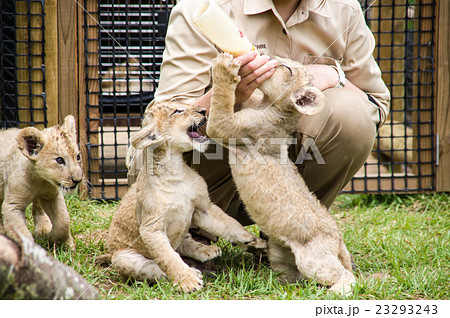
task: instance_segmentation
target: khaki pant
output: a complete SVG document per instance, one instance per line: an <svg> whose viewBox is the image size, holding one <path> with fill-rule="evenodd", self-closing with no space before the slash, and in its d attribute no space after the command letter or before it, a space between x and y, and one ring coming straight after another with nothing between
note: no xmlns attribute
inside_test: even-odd
<svg viewBox="0 0 450 318"><path fill-rule="evenodd" d="M297 125L295 136L297 142L289 147L289 157L297 166L306 183L310 189L326 207L330 207L340 191L355 174L365 162L371 151L376 134L376 126L379 121L378 107L367 99L356 94L349 90L341 88L324 90L327 104L323 111L313 116L302 116ZM253 224L247 215L235 187L228 162L228 151L223 148L223 160L206 160L218 152L215 145L206 153L193 158L192 152L185 155L186 160L207 182L210 194L211 200L225 211L244 225Z"/></svg>

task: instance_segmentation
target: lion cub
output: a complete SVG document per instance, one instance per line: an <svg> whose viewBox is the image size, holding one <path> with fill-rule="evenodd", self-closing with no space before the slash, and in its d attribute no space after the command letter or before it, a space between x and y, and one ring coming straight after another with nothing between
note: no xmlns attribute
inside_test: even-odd
<svg viewBox="0 0 450 318"><path fill-rule="evenodd" d="M73 239L70 233L70 218L65 204L62 189L74 189L83 178L83 173L80 165L81 157L77 142L75 119L71 114L65 118L63 125L47 128L41 131L33 127L21 129L11 129L0 131L0 143L2 147L0 154L0 201L1 205L0 222L0 233L4 233L14 239L18 239L17 231L33 241L33 237L27 227L25 216L25 210L29 204L33 203L32 212L35 225L35 232L38 236L43 235L48 237L50 241L68 244L73 248Z"/></svg>
<svg viewBox="0 0 450 318"><path fill-rule="evenodd" d="M207 134L230 149L230 164L234 180L241 197L251 217L269 237L268 256L273 269L284 273L289 280L296 280L301 278L316 279L318 283L331 287L333 291L345 293L351 290L351 285L355 280L351 270L351 258L343 241L343 236L334 219L320 202L309 190L294 164L288 159L287 152L290 137L301 114L311 115L320 111L324 105L324 96L318 89L311 86L311 80L304 66L291 60L278 58L279 63L273 75L258 88L265 95L260 103L234 113L235 89L240 79L238 75L239 65L234 62L232 56L221 53L214 61L212 74L213 82L210 115L207 127Z"/></svg>
<svg viewBox="0 0 450 318"><path fill-rule="evenodd" d="M200 271L190 267L183 261L180 255L187 256L202 262L212 259L222 254L220 248L214 245L205 245L195 241L188 232L191 223L215 235L221 236L227 240L262 249L266 248L266 242L246 231L238 222L227 215L217 206L210 201L206 183L201 177L184 162L182 154L193 149L204 152L208 140L197 129L206 123L205 109L172 102L164 102L147 107L142 129L130 138L133 147L138 149L133 160L144 154L144 164L136 180L122 200L113 219L109 230L108 243L111 254L112 266L122 277L132 277L139 280L155 281L165 276L185 292L190 292L201 288L203 283Z"/></svg>

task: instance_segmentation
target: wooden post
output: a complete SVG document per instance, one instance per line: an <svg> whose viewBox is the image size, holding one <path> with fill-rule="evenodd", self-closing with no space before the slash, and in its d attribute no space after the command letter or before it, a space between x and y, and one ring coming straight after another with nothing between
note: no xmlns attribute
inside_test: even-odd
<svg viewBox="0 0 450 318"><path fill-rule="evenodd" d="M92 185L92 196L96 198L102 198L101 193L102 189L98 187L100 177L100 173L91 171L99 171L99 134L98 136L99 121L95 120L100 118L99 109L95 106L99 105L99 54L98 27L97 23L99 18L98 13L98 0L86 0L86 6L85 8L88 13L86 17L86 26L87 30L85 34L87 38L86 47L86 66L87 64L86 76L87 84L83 83L83 87L82 92L85 93L86 86L89 93L89 97L86 103L91 106L86 115L91 119L86 127L87 128L90 147L90 161L85 163L85 174L89 178ZM88 175L88 170L92 172ZM87 107L85 105L81 107Z"/></svg>
<svg viewBox="0 0 450 318"><path fill-rule="evenodd" d="M53 126L60 123L59 118L58 83L58 43L57 20L58 16L57 7L57 0L45 0L45 48L46 74L47 115L48 125Z"/></svg>
<svg viewBox="0 0 450 318"><path fill-rule="evenodd" d="M72 0L58 0L58 11L58 66L59 92L58 99L60 108L59 119L61 123L66 115L71 114L78 119L78 93L77 72L78 68L77 53L77 3Z"/></svg>
<svg viewBox="0 0 450 318"><path fill-rule="evenodd" d="M436 130L439 135L439 164L436 170L436 190L450 192L450 108L449 106L450 102L448 85L450 81L450 29L450 3L446 0L438 0L438 6L437 31L436 41L437 45L436 82Z"/></svg>
<svg viewBox="0 0 450 318"><path fill-rule="evenodd" d="M77 26L78 38L77 42L78 46L77 52L78 56L78 131L80 150L82 154L82 160L83 170L87 179L88 157L86 145L87 143L87 131L86 92L86 73L85 66L86 62L85 53L85 45L84 41L85 37L84 28L84 9L82 6L78 6L77 12L78 16ZM89 195L87 180L83 184L79 186L79 192L82 199L87 199Z"/></svg>
<svg viewBox="0 0 450 318"><path fill-rule="evenodd" d="M414 140L414 148L419 150L414 154L419 164L413 167L414 173L419 176L419 189L431 189L434 185L432 176L434 167L432 150L434 142L432 126L433 114L433 65L431 60L433 47L432 47L434 27L432 18L434 14L433 0L422 0L418 15L419 13L419 56L420 58L418 68L419 69L418 82L421 84L419 88L419 99L417 109L414 113L413 122L418 123L413 125L414 135L419 135Z"/></svg>

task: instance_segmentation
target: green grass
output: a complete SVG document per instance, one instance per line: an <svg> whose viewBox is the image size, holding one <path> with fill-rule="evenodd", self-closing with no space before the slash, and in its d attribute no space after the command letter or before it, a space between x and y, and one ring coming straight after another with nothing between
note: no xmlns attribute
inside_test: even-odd
<svg viewBox="0 0 450 318"><path fill-rule="evenodd" d="M450 299L450 255L448 244L450 240L450 211L448 194L419 194L415 195L340 195L330 211L336 218L344 234L345 241L357 264L356 274L358 282L350 299ZM76 244L76 252L71 252L63 247L59 248L50 245L44 240L37 241L60 261L72 267L97 288L102 299L342 299L314 282L305 282L289 285L284 283L271 269L265 260L241 250L221 240L217 243L223 250L223 255L216 260L217 271L215 277L204 277L204 288L192 294L184 294L177 291L170 282L164 281L151 285L144 282L124 281L110 268L99 266L94 263L94 258L106 252L107 248L105 241L108 227L117 204L92 201L80 201L76 195L66 197L72 220L72 231ZM249 230L257 232L257 226L252 226Z"/></svg>

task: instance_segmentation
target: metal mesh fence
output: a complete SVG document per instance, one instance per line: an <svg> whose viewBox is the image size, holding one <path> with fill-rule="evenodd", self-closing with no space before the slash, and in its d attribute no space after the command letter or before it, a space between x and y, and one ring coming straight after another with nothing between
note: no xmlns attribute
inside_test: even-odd
<svg viewBox="0 0 450 318"><path fill-rule="evenodd" d="M44 0L19 0L13 1L0 1L0 121L0 128L35 126L42 128L47 126L45 83L45 27Z"/></svg>
<svg viewBox="0 0 450 318"><path fill-rule="evenodd" d="M361 0L360 2L365 13L366 20L374 35L377 43L374 55L382 71L384 80L390 90L392 99L390 114L385 124L379 132L372 153L364 166L344 190L344 192L391 192L429 191L434 189L435 166L435 138L433 134L434 70L435 1L425 0L397 0L393 1L381 0Z"/></svg>
<svg viewBox="0 0 450 318"><path fill-rule="evenodd" d="M88 133L88 154L89 158L88 177L92 185L92 198L117 199L125 194L127 182L126 178L125 155L130 134L139 129L141 114L152 99L158 80L168 16L175 1L117 0L84 0L85 11L84 24L85 35L86 83ZM384 127L380 130L373 151L366 164L342 191L348 193L429 191L434 189L435 142L433 133L434 69L435 0L360 0L367 22L374 34L377 44L374 55L383 73L383 78L392 93L392 105L390 115Z"/></svg>
<svg viewBox="0 0 450 318"><path fill-rule="evenodd" d="M114 0L91 1L85 0L85 26L87 90L88 150L89 164L88 175L92 190L91 196L95 198L118 199L123 195L127 185L125 159L130 133L139 130L141 117L146 107L153 97L157 84L169 14L173 5L170 1Z"/></svg>

